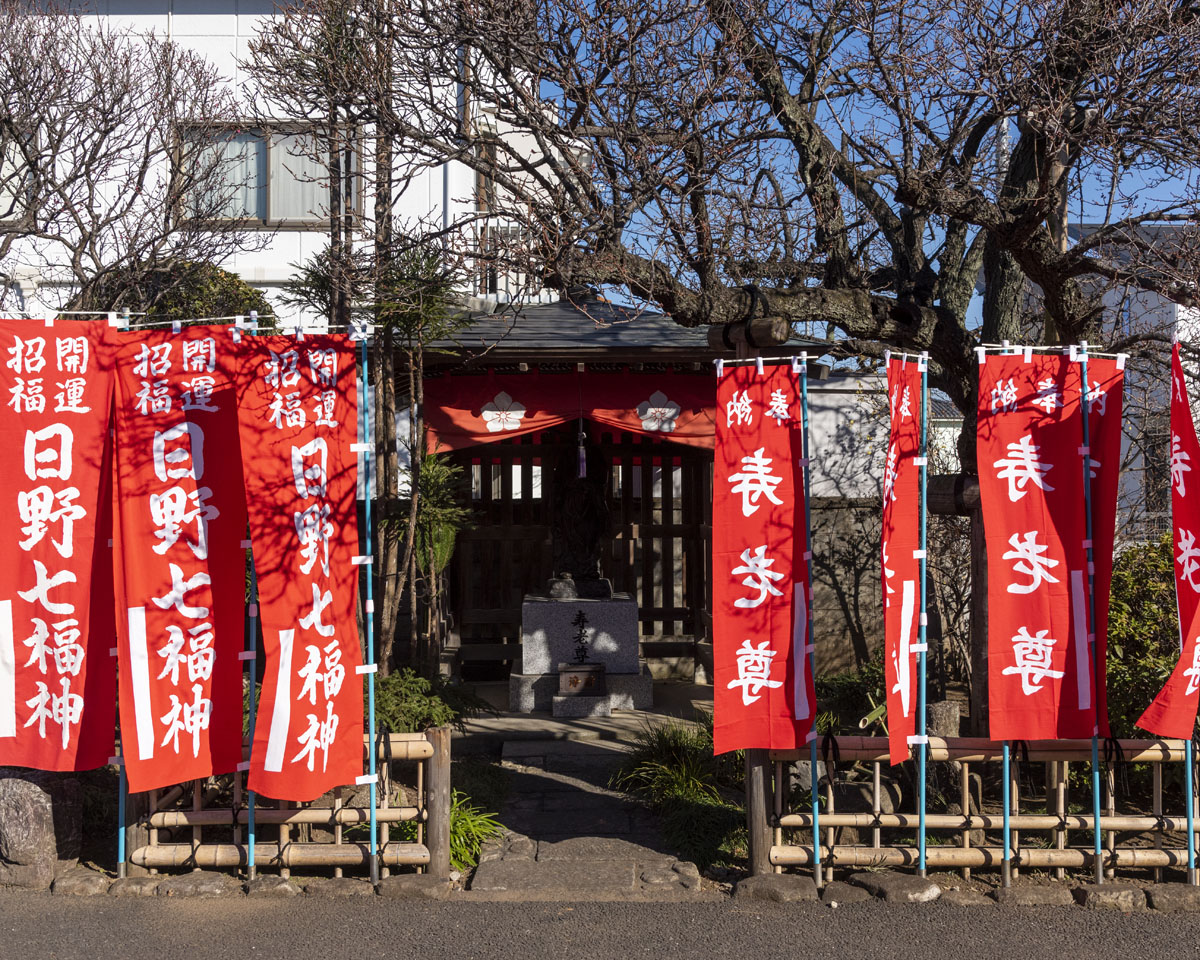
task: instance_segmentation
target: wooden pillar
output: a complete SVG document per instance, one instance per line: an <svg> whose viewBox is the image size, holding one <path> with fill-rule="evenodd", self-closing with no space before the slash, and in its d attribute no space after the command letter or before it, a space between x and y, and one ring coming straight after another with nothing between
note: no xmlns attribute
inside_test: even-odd
<svg viewBox="0 0 1200 960"><path fill-rule="evenodd" d="M425 784L425 808L428 815L426 842L430 855L428 873L438 878L448 878L450 873L450 810L452 801L450 768L451 730L447 725L426 730L425 737L433 744L434 755L428 762L428 773Z"/></svg>
<svg viewBox="0 0 1200 960"><path fill-rule="evenodd" d="M136 793L128 792L125 799L126 807L125 848L127 861L125 875L130 877L148 875L153 871L132 863L133 852L150 843L150 831L143 819L148 807L148 795L144 792Z"/></svg>
<svg viewBox="0 0 1200 960"><path fill-rule="evenodd" d="M771 808L770 795L770 764L768 751L764 749L749 749L745 751L746 761L746 812L749 849L750 873L755 876L771 873L769 854L772 834L768 817Z"/></svg>

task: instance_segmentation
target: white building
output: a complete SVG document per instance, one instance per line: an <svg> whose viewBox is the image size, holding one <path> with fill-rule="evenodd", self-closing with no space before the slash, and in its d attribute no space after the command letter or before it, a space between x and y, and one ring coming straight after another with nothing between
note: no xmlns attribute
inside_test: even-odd
<svg viewBox="0 0 1200 960"><path fill-rule="evenodd" d="M213 136L226 161L226 180L236 186L227 211L245 229L252 249L238 250L219 266L238 274L278 305L283 286L295 273L295 265L307 262L329 246L328 172L310 157L311 129L284 116L269 126L253 122L244 63L251 55L250 41L277 12L274 0L96 0L93 7L98 17L114 27L153 33L201 55L224 77L245 107L245 120ZM503 229L503 224L480 225L477 214L487 208L490 186L460 162L412 166L399 156L396 167L405 169L403 189L396 189L395 216L398 225L422 225L426 230L443 229L474 218L473 235ZM19 291L19 302L30 315L52 314L69 297L70 283L36 256L22 256L19 245L0 266ZM529 295L514 278L500 275L482 263L474 264L461 291L477 309ZM356 152L364 182L370 174L371 150L363 130ZM288 326L297 319L294 308L280 308ZM353 198L352 209L363 211L370 198ZM531 298L539 303L553 298L539 289ZM321 322L319 317L303 317L306 328Z"/></svg>

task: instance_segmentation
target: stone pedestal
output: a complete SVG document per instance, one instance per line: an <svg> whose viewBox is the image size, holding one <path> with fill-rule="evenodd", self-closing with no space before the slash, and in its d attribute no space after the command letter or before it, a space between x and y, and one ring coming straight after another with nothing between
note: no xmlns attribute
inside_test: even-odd
<svg viewBox="0 0 1200 960"><path fill-rule="evenodd" d="M638 610L636 602L627 595L618 594L609 599L526 597L522 607L522 659L519 670L510 675L510 709L520 712L550 711L559 692L559 665L575 659L581 629L584 635L588 661L605 665L606 709L649 709L652 705L652 681L648 670L639 658ZM588 713L593 716L608 714Z"/></svg>

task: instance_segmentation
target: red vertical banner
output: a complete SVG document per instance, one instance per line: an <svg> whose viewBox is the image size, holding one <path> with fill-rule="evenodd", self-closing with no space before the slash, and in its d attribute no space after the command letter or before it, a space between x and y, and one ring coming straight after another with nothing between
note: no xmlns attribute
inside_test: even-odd
<svg viewBox="0 0 1200 960"><path fill-rule="evenodd" d="M1107 632L1116 530L1116 513L1121 463L1124 362L1111 357L1089 358L1087 366L1091 485L1090 492L1092 524L1095 612L1093 654L1098 660L1097 675L1106 679ZM1101 683L1097 693L1099 735L1109 736L1106 683Z"/></svg>
<svg viewBox="0 0 1200 960"><path fill-rule="evenodd" d="M358 578L355 450L358 410L354 348L346 335L246 338L238 357L238 412L247 500L266 660L252 753L249 789L278 800L311 801L335 786L354 782L363 770L363 705L356 609Z"/></svg>
<svg viewBox="0 0 1200 960"><path fill-rule="evenodd" d="M7 453L0 460L0 494L9 518L0 528L0 764L64 771L89 769L106 764L113 751L116 698L115 670L110 653L114 640L111 599L110 513L106 453L113 377L104 321L40 323L29 320L0 320L0 395L6 407L0 419L0 444Z"/></svg>
<svg viewBox="0 0 1200 960"><path fill-rule="evenodd" d="M910 759L909 737L915 734L918 705L918 634L920 603L919 523L920 519L920 470L917 460L920 454L921 370L916 359L893 358L888 361L887 376L890 417L889 439L884 469L881 555L885 634L885 675L890 758L892 765Z"/></svg>
<svg viewBox="0 0 1200 960"><path fill-rule="evenodd" d="M815 697L806 654L812 641L807 634L811 597L803 548L797 548L797 532L803 530L803 501L801 399L795 374L785 365L758 370L752 364L727 367L718 382L713 506L714 752L748 748L792 749L808 740L815 713Z"/></svg>
<svg viewBox="0 0 1200 960"><path fill-rule="evenodd" d="M186 327L179 334L152 332L121 335L116 359L115 504L116 529L114 558L120 671L121 734L130 790L140 791L236 770L242 755L242 664L239 658L244 639L246 521L234 391L225 357L234 346L229 326Z"/></svg>
<svg viewBox="0 0 1200 960"><path fill-rule="evenodd" d="M979 371L977 454L988 563L989 699L990 735L997 740L1091 737L1097 726L1096 683L1089 641L1088 584L1083 477L1083 439L1080 364L1061 354L1036 354L1031 351L987 356Z"/></svg>
<svg viewBox="0 0 1200 960"><path fill-rule="evenodd" d="M1138 726L1159 736L1192 739L1200 697L1200 451L1180 357L1180 347L1175 343L1172 358L1170 423L1170 469L1172 520L1172 540L1181 652L1179 660L1161 691L1137 722Z"/></svg>

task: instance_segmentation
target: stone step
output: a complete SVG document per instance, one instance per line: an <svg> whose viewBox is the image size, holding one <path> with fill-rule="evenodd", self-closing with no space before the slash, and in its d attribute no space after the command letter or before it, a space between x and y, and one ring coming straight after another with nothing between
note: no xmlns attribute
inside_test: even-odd
<svg viewBox="0 0 1200 960"><path fill-rule="evenodd" d="M468 890L474 899L517 901L643 901L674 902L707 899L694 865L660 859L645 863L634 860L575 860L569 859L542 861L501 859L482 863L476 870Z"/></svg>

